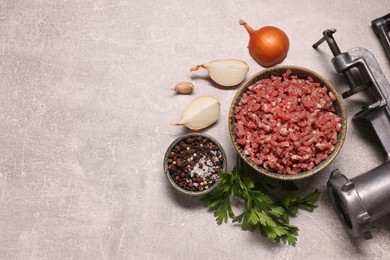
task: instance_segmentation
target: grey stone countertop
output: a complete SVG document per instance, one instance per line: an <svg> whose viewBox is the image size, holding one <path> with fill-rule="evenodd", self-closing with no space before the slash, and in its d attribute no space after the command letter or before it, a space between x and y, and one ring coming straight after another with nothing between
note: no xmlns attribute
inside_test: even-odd
<svg viewBox="0 0 390 260"><path fill-rule="evenodd" d="M168 183L163 173L162 161L166 149L173 140L189 131L172 125L180 119L183 108L196 96L212 95L221 101L221 115L217 123L203 131L217 139L226 151L230 170L234 165L236 153L230 139L227 120L229 108L237 88L225 90L217 87L208 80L205 70L190 74L189 67L216 59L233 58L244 60L250 67L248 77L263 69L247 52L248 34L238 22L241 18L256 29L270 24L283 29L290 38L289 54L282 64L304 66L319 73L341 90L348 89L344 78L336 73L331 63L332 55L326 43L316 51L310 46L321 38L324 29L337 28L335 37L342 52L354 47L365 47L374 54L386 77L390 79L390 62L371 27L371 21L390 12L388 0L253 1L180 1L82 0L35 1L1 0L0 8L0 259L390 259L390 217L386 216L372 224L373 239L366 241L349 237L335 214L326 191L326 183L332 170L337 168L348 177L356 176L382 163L383 157L369 130L358 128L350 119L364 104L361 94L345 101L348 112L348 131L346 141L338 157L322 173L298 183L308 191L317 188L322 192L314 212L301 211L291 222L300 228L297 247L274 243L257 233L245 232L231 222L218 227L211 212L197 199L181 197ZM175 95L168 89L185 80L193 81L196 88L192 95Z"/></svg>

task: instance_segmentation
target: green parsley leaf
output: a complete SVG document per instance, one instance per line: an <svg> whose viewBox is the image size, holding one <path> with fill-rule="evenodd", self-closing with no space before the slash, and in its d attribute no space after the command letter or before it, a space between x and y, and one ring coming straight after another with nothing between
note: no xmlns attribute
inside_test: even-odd
<svg viewBox="0 0 390 260"><path fill-rule="evenodd" d="M238 223L243 230L253 231L258 230L262 235L271 239L277 242L282 242L292 246L296 245L299 228L289 223L289 216L295 216L301 207L312 212L317 207L314 203L318 200L320 193L317 189L308 195L303 197L295 194L290 194L282 198L278 198L272 195L271 190L279 188L289 192L297 190L297 186L291 182L279 181L258 175L258 174L250 176L250 169L237 156L237 162L230 173L226 172L220 174L220 182L216 188L201 199L214 213L217 224L227 223L230 218L233 223ZM231 198L243 203L246 209L238 215L234 215L230 202Z"/></svg>
<svg viewBox="0 0 390 260"><path fill-rule="evenodd" d="M230 217L234 215L231 208L228 198L226 199L221 201L220 206L214 213L215 218L216 216L216 221L218 225L220 225L224 222L226 223Z"/></svg>

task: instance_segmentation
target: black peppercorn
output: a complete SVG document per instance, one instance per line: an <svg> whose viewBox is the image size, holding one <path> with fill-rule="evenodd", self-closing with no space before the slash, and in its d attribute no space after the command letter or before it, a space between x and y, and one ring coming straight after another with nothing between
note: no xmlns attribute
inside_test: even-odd
<svg viewBox="0 0 390 260"><path fill-rule="evenodd" d="M185 189L191 191L200 191L207 190L215 184L223 167L223 159L221 155L221 152L216 144L215 144L207 138L202 136L198 136L193 138L189 137L177 144L174 148L169 156L168 165L169 174L171 175L176 184Z"/></svg>

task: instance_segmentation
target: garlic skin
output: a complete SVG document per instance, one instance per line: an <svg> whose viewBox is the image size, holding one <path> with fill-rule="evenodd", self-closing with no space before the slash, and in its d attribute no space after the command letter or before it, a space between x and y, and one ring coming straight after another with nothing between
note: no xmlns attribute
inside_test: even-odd
<svg viewBox="0 0 390 260"><path fill-rule="evenodd" d="M202 96L196 98L189 103L186 107L183 112L181 121L175 124L177 126L182 125L190 129L195 131L200 130L209 126L216 122L219 118L220 114L220 102L216 98L209 96Z"/></svg>
<svg viewBox="0 0 390 260"><path fill-rule="evenodd" d="M190 71L195 71L199 69L199 68L203 68L207 70L211 79L218 84L222 86L228 87L235 86L241 83L245 78L249 70L248 65L244 61L235 59L222 59L220 60L215 60L210 62L206 64L199 65L192 67Z"/></svg>
<svg viewBox="0 0 390 260"><path fill-rule="evenodd" d="M191 94L193 92L194 88L194 84L190 82L188 82L184 81L186 82L181 82L175 85L175 87L170 90L172 90L176 92L178 94Z"/></svg>

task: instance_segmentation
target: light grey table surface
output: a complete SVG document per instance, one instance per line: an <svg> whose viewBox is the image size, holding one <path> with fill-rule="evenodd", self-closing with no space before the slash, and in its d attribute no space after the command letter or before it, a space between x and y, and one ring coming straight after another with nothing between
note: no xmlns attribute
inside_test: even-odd
<svg viewBox="0 0 390 260"><path fill-rule="evenodd" d="M370 133L357 128L349 119L364 103L361 94L346 101L349 117L347 139L341 152L334 162L320 174L300 183L308 191L317 188L323 192L318 202L319 207L312 213L302 211L291 222L301 228L296 248L273 243L256 233L245 232L231 223L217 226L212 213L197 199L182 197L171 188L163 175L162 162L165 150L173 140L188 131L171 125L180 119L182 110L195 96L212 95L221 101L221 115L218 122L204 131L221 142L228 156L230 170L233 166L236 155L227 130L227 117L230 104L237 89L222 90L209 82L204 71L190 74L189 67L216 59L235 58L245 60L250 68L248 77L263 69L249 56L247 48L248 34L237 22L241 18L255 28L270 25L281 27L290 37L290 51L282 64L300 65L318 72L339 88L345 90L347 86L342 76L336 74L330 62L332 55L327 45L321 45L318 52L310 46L319 39L325 29L337 28L335 37L342 51L359 46L369 49L376 57L386 76L390 79L390 64L380 43L370 26L372 20L390 12L389 1L346 1L145 1L41 0L31 1L1 0L0 8L0 259L390 259L390 216L373 223L373 239L367 241L351 239L346 233L333 210L326 192L326 182L332 170L338 168L348 177L353 177L380 164L383 159L379 147L370 141ZM184 80L191 80L197 88L191 96L177 96L167 89Z"/></svg>

